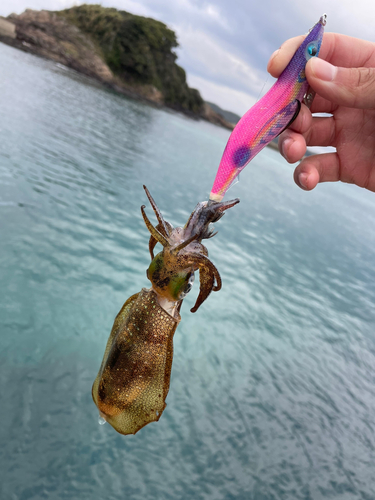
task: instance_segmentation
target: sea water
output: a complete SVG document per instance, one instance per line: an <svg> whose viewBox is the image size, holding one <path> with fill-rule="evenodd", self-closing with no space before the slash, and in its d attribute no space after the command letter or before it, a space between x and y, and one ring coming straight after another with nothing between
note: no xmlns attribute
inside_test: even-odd
<svg viewBox="0 0 375 500"><path fill-rule="evenodd" d="M229 132L202 121L195 121L171 112L159 110L115 94L69 69L0 44L0 427L0 498L12 500L213 499L375 499L374 467L375 454L375 195L353 186L324 184L309 194L298 189L292 181L292 169L276 151L266 149L252 161L226 198L240 197L241 201L216 226L220 233L207 243L210 257L222 275L223 289L209 297L196 314L189 313L198 292L198 280L181 308L182 321L175 335L171 385L163 417L134 436L120 436L108 425L98 426L98 412L91 398L91 386L99 367L114 317L128 297L147 285L148 234L139 209L143 203L150 218L156 222L141 185L146 184L168 222L183 226L197 202L207 199Z"/></svg>

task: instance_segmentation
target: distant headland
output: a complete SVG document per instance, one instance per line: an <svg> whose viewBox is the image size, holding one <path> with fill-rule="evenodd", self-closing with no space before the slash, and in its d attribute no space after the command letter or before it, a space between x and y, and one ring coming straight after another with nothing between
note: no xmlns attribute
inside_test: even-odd
<svg viewBox="0 0 375 500"><path fill-rule="evenodd" d="M39 11L28 9L20 15L12 14L5 18L0 18L0 41L27 52L53 60L98 80L115 91L160 107L165 106L184 113L194 118L201 118L230 129L234 128L234 123L225 119L219 108L204 102L198 90L190 88L187 84L185 70L176 63L177 56L174 51L178 44L175 33L160 21L135 15L112 8L105 8L99 5L83 5L56 12L43 10Z"/></svg>

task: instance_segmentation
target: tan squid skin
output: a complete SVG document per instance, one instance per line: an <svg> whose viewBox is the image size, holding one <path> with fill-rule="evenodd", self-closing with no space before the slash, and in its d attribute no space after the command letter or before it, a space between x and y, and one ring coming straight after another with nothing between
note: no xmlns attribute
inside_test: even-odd
<svg viewBox="0 0 375 500"><path fill-rule="evenodd" d="M148 290L143 288L141 292L129 298L125 303L116 318L109 338L99 372L92 389L92 395L95 403L104 418L121 434L134 434L147 424L158 420L166 406L165 400L169 390L173 351L173 337L181 318L176 309L174 318L158 304L156 293L152 289Z"/></svg>

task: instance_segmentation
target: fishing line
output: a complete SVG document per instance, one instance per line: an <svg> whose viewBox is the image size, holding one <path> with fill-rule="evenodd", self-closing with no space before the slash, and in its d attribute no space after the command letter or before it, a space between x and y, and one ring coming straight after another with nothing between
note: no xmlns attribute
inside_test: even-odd
<svg viewBox="0 0 375 500"><path fill-rule="evenodd" d="M269 75L268 73L266 80L265 80L263 85L260 91L256 100L257 103L264 94L263 93L267 83L269 79Z"/></svg>

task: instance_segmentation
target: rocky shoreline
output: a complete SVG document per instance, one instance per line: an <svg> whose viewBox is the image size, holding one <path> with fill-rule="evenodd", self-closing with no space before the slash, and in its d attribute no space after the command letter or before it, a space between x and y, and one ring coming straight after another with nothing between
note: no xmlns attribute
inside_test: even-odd
<svg viewBox="0 0 375 500"><path fill-rule="evenodd" d="M157 107L167 107L183 113L195 119L203 119L228 129L233 129L234 125L227 121L200 98L202 105L198 113L193 112L187 109L181 109L178 105L171 103L166 103L162 92L153 84L126 81L113 71L106 62L100 49L93 39L59 13L44 10L40 11L28 9L20 15L12 14L6 18L0 18L0 41L26 52L55 61L97 80L107 87L132 98L140 100Z"/></svg>

